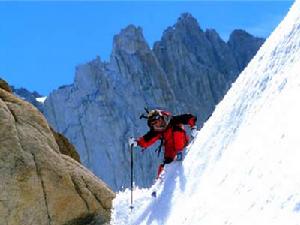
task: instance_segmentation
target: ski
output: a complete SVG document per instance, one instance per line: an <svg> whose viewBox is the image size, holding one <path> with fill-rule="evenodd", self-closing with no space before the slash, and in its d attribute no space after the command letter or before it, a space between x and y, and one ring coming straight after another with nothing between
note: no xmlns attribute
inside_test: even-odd
<svg viewBox="0 0 300 225"><path fill-rule="evenodd" d="M152 186L151 191L151 196L155 198L157 197L158 193L163 185L165 176L165 168L161 173L159 177L156 180L155 184Z"/></svg>

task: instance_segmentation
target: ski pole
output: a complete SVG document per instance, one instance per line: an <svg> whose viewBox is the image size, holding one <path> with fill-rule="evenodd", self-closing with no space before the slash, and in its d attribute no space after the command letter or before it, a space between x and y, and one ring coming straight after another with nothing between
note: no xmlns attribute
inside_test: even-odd
<svg viewBox="0 0 300 225"><path fill-rule="evenodd" d="M133 144L130 145L131 157L131 204L130 209L132 210L134 208L133 205Z"/></svg>

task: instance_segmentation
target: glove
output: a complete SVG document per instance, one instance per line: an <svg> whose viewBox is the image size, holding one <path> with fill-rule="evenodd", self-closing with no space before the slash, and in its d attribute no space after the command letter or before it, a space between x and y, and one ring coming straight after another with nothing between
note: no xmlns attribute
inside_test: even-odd
<svg viewBox="0 0 300 225"><path fill-rule="evenodd" d="M191 136L193 140L197 135L198 131L197 130L197 126L193 126L191 129Z"/></svg>
<svg viewBox="0 0 300 225"><path fill-rule="evenodd" d="M137 147L137 141L132 137L131 136L128 140L129 147L130 146Z"/></svg>

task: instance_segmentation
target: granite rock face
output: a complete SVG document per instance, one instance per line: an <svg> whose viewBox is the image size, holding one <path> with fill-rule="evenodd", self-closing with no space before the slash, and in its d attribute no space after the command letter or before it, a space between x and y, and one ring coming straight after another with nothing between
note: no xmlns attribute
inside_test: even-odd
<svg viewBox="0 0 300 225"><path fill-rule="evenodd" d="M0 174L1 178L0 187L0 224L15 225L58 225L73 224L82 225L98 221L97 224L104 224L109 221L112 201L114 194L105 184L83 166L68 156L60 153L62 151L61 147L58 143L44 117L37 109L30 104L18 98L1 87L0 88Z"/></svg>
<svg viewBox="0 0 300 225"><path fill-rule="evenodd" d="M68 139L61 134L55 131L50 127L51 130L55 139L57 144L58 144L60 153L67 155L75 160L80 163L80 157L74 146L70 143Z"/></svg>
<svg viewBox="0 0 300 225"><path fill-rule="evenodd" d="M238 64L239 68L239 70L243 70L247 65L250 60L256 53L260 46L264 43L265 39L261 38L254 37L248 33L243 30L234 30L230 36L228 43L229 46L232 50Z"/></svg>
<svg viewBox="0 0 300 225"><path fill-rule="evenodd" d="M104 63L98 58L86 64L77 67L74 84L54 91L48 97L45 103L45 115L55 129L69 138L79 151L83 163L115 190L119 190L130 185L130 156L127 141L128 136L136 136L146 131L145 121L137 120L144 106L157 104L161 106L170 105L174 98L165 75L153 53L146 43L139 28L130 26L114 37L114 48L111 57L111 63ZM154 175L149 175L149 171L154 171L158 164L155 153L148 151L142 153L136 150L135 174L137 184L143 186L150 185L153 181ZM168 87L168 91L161 90L161 86ZM129 43L134 36L136 44Z"/></svg>
<svg viewBox="0 0 300 225"><path fill-rule="evenodd" d="M175 25L166 29L162 36L161 40L155 43L152 50L148 45L143 36L142 29L131 25L124 29L114 37L112 54L109 62L102 62L99 57L88 63L77 67L74 83L54 91L46 99L44 112L51 125L59 132L68 137L78 150L83 163L106 182L114 190L119 190L130 185L130 156L127 143L128 137L132 136L136 137L147 131L146 122L138 119L144 107L159 107L166 108L176 114L189 112L197 115L200 128L213 111L215 106L223 97L242 69L239 65L243 65L244 61L239 61L239 54L243 54L249 61L262 43L248 45L252 48L249 55L245 45L244 52L233 51L233 45L223 41L215 30L202 31L196 19L186 12L180 17ZM144 187L153 183L159 161L154 151L141 151L137 149L135 153L135 165L134 169L136 185ZM250 34L249 39L254 40Z"/></svg>
<svg viewBox="0 0 300 225"><path fill-rule="evenodd" d="M175 94L175 98L188 109L199 113L198 118L202 124L211 114L215 106L220 100L228 89L239 73L238 66L233 54L227 45L214 30L208 30L205 32L200 28L196 20L191 15L186 13L181 16L173 27L169 27L163 34L161 41L155 43L153 50L167 75L171 83Z"/></svg>

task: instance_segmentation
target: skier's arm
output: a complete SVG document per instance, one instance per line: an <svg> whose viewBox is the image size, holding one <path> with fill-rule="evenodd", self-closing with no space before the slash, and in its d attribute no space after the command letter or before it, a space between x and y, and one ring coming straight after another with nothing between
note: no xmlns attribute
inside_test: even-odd
<svg viewBox="0 0 300 225"><path fill-rule="evenodd" d="M137 139L137 143L140 147L145 148L149 147L150 146L156 142L160 138L160 134L152 130L151 130L143 136Z"/></svg>
<svg viewBox="0 0 300 225"><path fill-rule="evenodd" d="M196 125L197 117L191 114L184 114L176 116L175 117L174 115L172 119L175 124L180 124L189 125L191 128L195 126Z"/></svg>

